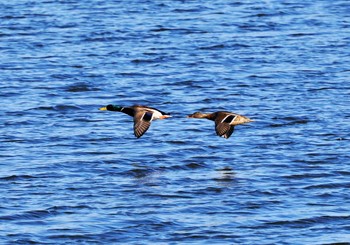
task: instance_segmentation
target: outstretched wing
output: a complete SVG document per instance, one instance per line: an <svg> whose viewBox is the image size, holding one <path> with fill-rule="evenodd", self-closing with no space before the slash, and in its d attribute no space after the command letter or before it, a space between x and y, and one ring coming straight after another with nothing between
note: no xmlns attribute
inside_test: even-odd
<svg viewBox="0 0 350 245"><path fill-rule="evenodd" d="M230 126L230 129L224 134L220 136L223 137L227 139L231 136L234 130L234 126Z"/></svg>
<svg viewBox="0 0 350 245"><path fill-rule="evenodd" d="M215 130L217 135L221 136L226 138L230 137L231 133L232 135L233 129L233 128L230 124L222 122L217 122L219 121L215 120ZM228 137L225 137L226 133L227 134L230 133L228 136ZM230 132L231 130L232 132Z"/></svg>
<svg viewBox="0 0 350 245"><path fill-rule="evenodd" d="M140 138L149 128L150 127L153 114L152 112L148 111L139 111L135 113L134 118L134 133L137 138Z"/></svg>
<svg viewBox="0 0 350 245"><path fill-rule="evenodd" d="M225 113L220 113L222 114L218 114L215 120L215 130L217 134L218 135L227 139L228 138L230 137L234 130L234 126L229 125L234 121L236 115L229 114Z"/></svg>

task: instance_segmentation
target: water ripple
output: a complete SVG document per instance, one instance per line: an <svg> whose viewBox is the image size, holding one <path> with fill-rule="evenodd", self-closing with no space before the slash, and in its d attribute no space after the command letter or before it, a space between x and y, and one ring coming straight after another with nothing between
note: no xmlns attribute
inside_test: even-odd
<svg viewBox="0 0 350 245"><path fill-rule="evenodd" d="M213 2L185 1L76 1L39 1L15 0L0 4L0 51L1 131L0 220L4 220L0 235L4 244L90 244L141 243L164 244L180 243L255 244L339 244L349 241L348 209L349 167L349 62L349 5L345 0L325 1L217 1ZM145 104L171 113L172 118L154 121L145 135L138 140L133 136L133 119L123 113L98 111L100 107L111 103L121 105ZM213 121L189 119L185 116L196 111L212 112L228 110L253 118L256 122L237 126L231 138L227 140L216 136Z"/></svg>

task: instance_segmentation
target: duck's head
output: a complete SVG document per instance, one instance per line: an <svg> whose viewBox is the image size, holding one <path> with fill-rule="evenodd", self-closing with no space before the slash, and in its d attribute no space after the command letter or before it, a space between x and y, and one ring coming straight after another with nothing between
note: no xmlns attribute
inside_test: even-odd
<svg viewBox="0 0 350 245"><path fill-rule="evenodd" d="M195 113L188 115L187 118L207 118L209 114L206 113L196 112Z"/></svg>
<svg viewBox="0 0 350 245"><path fill-rule="evenodd" d="M99 110L103 110L114 111L119 111L123 108L120 106L110 104L104 107L99 108Z"/></svg>

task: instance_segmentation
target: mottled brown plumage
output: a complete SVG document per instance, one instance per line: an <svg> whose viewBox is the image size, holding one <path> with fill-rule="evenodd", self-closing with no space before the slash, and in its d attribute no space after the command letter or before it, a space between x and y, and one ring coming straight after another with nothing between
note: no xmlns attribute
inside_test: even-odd
<svg viewBox="0 0 350 245"><path fill-rule="evenodd" d="M215 130L217 135L221 137L223 137L227 139L231 136L234 130L234 126L250 122L252 122L252 120L247 117L235 113L224 111L217 111L219 112L210 113L206 113L196 112L192 114L187 116L189 118L203 118L211 120L215 122Z"/></svg>

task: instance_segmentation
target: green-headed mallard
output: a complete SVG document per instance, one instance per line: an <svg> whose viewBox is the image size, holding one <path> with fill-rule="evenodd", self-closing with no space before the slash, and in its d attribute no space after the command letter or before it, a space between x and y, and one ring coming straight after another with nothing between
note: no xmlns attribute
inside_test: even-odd
<svg viewBox="0 0 350 245"><path fill-rule="evenodd" d="M235 113L223 111L217 111L219 112L210 113L206 113L196 112L192 114L187 116L189 118L203 118L211 120L215 122L215 130L217 135L221 137L223 137L227 139L230 137L234 130L234 126L254 121L246 117Z"/></svg>
<svg viewBox="0 0 350 245"><path fill-rule="evenodd" d="M105 107L100 108L99 110L103 110L114 111L122 112L129 115L133 117L134 121L134 135L138 138L139 138L147 131L151 124L151 121L158 119L165 119L171 117L171 116L164 112L154 108L140 105L128 106L130 107L124 107L110 104Z"/></svg>

